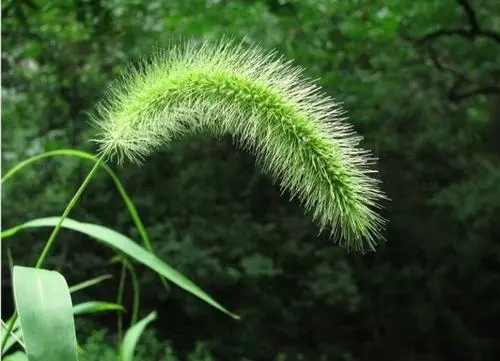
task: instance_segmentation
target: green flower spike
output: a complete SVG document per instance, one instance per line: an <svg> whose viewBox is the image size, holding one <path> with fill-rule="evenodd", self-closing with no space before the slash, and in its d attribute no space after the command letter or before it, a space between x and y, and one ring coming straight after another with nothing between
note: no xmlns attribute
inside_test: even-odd
<svg viewBox="0 0 500 361"><path fill-rule="evenodd" d="M125 159L139 163L156 149L188 133L230 134L239 145L256 155L258 164L280 184L282 189L297 197L318 223L321 229L326 229L342 244L362 251L367 246L373 250L385 221L375 212L385 195L378 188L379 181L371 176L375 171L371 169L374 160L367 151L357 148L361 139L344 120L344 113L338 105L302 74L302 70L272 53L266 53L255 46L248 47L228 41L216 43L198 43L190 41L180 46L174 46L167 52L160 52L127 73L122 79L111 86L104 101L98 105L92 121L99 131L98 141L101 154L108 158L117 158L120 163Z"/></svg>

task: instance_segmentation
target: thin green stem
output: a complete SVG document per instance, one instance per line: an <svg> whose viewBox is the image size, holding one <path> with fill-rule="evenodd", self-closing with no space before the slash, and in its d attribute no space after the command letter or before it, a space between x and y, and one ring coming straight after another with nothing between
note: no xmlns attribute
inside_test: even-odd
<svg viewBox="0 0 500 361"><path fill-rule="evenodd" d="M41 268L47 256L49 251L55 240L62 226L62 224L77 203L83 192L94 175L99 168L99 167L103 159L101 156L97 161L84 180L66 207L63 213L58 222L53 230L40 255L36 263L35 268ZM4 336L2 341L1 348L3 350L7 342L9 336L12 330L17 319L17 311L14 311L13 315L10 319Z"/></svg>
<svg viewBox="0 0 500 361"><path fill-rule="evenodd" d="M5 346L14 326L14 324L17 319L17 310L14 310L13 316L9 319L6 329L6 331L2 341L1 350L3 351L5 347Z"/></svg>
<svg viewBox="0 0 500 361"><path fill-rule="evenodd" d="M35 268L40 268L43 264L53 243L61 228L64 221L67 217L78 201L81 195L96 172L99 168L100 164L103 161L101 156L94 165L70 201L67 206L55 227L39 257L35 266Z"/></svg>
<svg viewBox="0 0 500 361"><path fill-rule="evenodd" d="M152 253L154 252L149 236L134 204L125 190L123 185L113 170L106 164L101 162L101 166L110 176L115 184L124 202L147 249ZM22 169L30 164L48 157L59 156L71 156L90 161L95 162L99 161L93 154L73 149L59 149L35 155L19 163L3 175L1 179L2 184L11 178ZM160 279L168 293L170 288L165 278L160 275Z"/></svg>
<svg viewBox="0 0 500 361"><path fill-rule="evenodd" d="M126 273L126 265L124 260L120 257L119 261L121 261L122 265L121 270L120 281L118 291L117 300L117 304L122 304L123 300L124 287L125 283ZM118 336L117 340L118 344L118 348L119 350L121 339L122 341L123 325L123 319L122 312L118 312L117 319L117 330Z"/></svg>
<svg viewBox="0 0 500 361"><path fill-rule="evenodd" d="M136 273L132 264L126 259L125 258L127 266L127 267L130 273L131 277L133 292L133 301L131 321L131 326L136 324L138 320L139 309L140 295L140 290L139 281Z"/></svg>

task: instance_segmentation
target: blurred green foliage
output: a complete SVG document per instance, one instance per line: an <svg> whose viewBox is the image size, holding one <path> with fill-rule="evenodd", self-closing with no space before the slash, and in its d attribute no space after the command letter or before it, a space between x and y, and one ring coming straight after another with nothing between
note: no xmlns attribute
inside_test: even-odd
<svg viewBox="0 0 500 361"><path fill-rule="evenodd" d="M183 357L176 352L170 342L161 342L154 331L148 330L141 337L141 341L137 348L135 356L135 361L148 361L152 360L159 361L178 361L182 360L191 361L212 361L216 360L210 351L210 347L202 342L197 342L193 350ZM118 355L116 349L111 343L110 338L106 331L102 329L94 331L81 346L82 350L79 356L87 361L114 361L118 360ZM298 361L303 359L303 355L299 355L295 358L291 358L282 353L280 353L268 359L275 361ZM241 357L237 361L249 361L249 358ZM346 360L351 360L347 354L341 359Z"/></svg>
<svg viewBox="0 0 500 361"><path fill-rule="evenodd" d="M271 360L277 355L323 360L493 360L500 355L500 112L500 1L417 1L331 0L57 0L6 0L2 2L2 166L4 171L29 155L65 146L93 151L92 134L85 114L103 93L105 86L132 62L182 37L218 38L225 36L250 39L293 59L345 106L352 124L366 137L364 144L378 155L383 187L392 200L385 205L384 216L390 220L385 243L372 255L347 254L317 232L317 228L296 204L288 202L270 180L256 171L253 157L234 149L230 140L197 136L174 143L140 168L131 165L116 170L137 205L159 255L244 318L237 323L176 288L167 293L156 276L140 269L142 307L158 310L159 319L154 325L159 342L171 341L174 349L187 356L199 341L210 348L214 360ZM2 223L7 227L35 217L59 215L89 167L71 158L44 161L2 186ZM62 270L72 284L119 268L107 263L112 253L80 236L62 234L47 265ZM93 181L72 218L101 223L137 237L137 233L110 179L103 173ZM11 250L17 264L32 264L47 234L41 232L21 235ZM96 288L88 297L113 300L117 291L109 287ZM113 316L95 321L114 333ZM8 272L4 272L2 288L9 293ZM160 351L146 357L161 360Z"/></svg>

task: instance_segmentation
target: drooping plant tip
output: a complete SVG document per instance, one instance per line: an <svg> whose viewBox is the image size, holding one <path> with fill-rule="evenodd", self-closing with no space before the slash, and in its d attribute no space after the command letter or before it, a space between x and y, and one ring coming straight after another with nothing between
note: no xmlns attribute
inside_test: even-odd
<svg viewBox="0 0 500 361"><path fill-rule="evenodd" d="M214 43L200 43L189 41L179 45L174 45L168 51L160 52L131 70L109 89L106 98L98 105L91 121L98 130L97 140L101 154L108 158L115 158L120 162L128 160L139 164L155 150L186 134L202 132L217 135L230 134L241 147L253 153L262 170L272 176L292 197L296 197L317 222L321 230L325 230L342 245L359 250L373 249L381 237L384 221L377 211L382 200L386 198L380 188L374 165L375 160L369 152L358 147L361 139L346 122L345 113L339 105L316 85L304 76L302 70L272 53L267 53L255 45L248 46L230 41Z"/></svg>

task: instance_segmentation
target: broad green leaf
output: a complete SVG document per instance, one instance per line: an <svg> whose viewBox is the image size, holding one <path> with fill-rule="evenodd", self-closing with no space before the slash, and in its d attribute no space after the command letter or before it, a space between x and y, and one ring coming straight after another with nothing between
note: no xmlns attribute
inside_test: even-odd
<svg viewBox="0 0 500 361"><path fill-rule="evenodd" d="M125 309L120 305L115 303L111 303L98 301L90 301L75 305L72 308L74 316L79 315L93 313L118 310L116 311L122 311ZM2 354L6 353L16 342L21 342L22 338L22 334L19 328L19 319L15 323L13 328L6 343L4 350L2 350ZM2 321L2 339L5 325Z"/></svg>
<svg viewBox="0 0 500 361"><path fill-rule="evenodd" d="M133 259L145 265L184 289L216 308L224 312L234 318L239 320L239 316L232 313L222 306L190 280L184 276L150 252L145 249L131 239L113 230L106 227L90 223L79 222L68 218L63 221L62 227L76 231L87 235L121 251L129 256ZM33 220L6 230L1 233L2 239L10 237L24 229L44 227L54 227L59 221L59 217L48 217Z"/></svg>
<svg viewBox="0 0 500 361"><path fill-rule="evenodd" d="M100 301L87 301L89 302L84 302L74 306L73 311L74 315L77 315L93 313L109 311L124 311L123 306L115 303L104 302Z"/></svg>
<svg viewBox="0 0 500 361"><path fill-rule="evenodd" d="M63 276L57 272L27 267L15 266L13 270L13 279L14 297L27 354L30 361L77 361L77 346L74 319L72 309L72 304L68 286Z"/></svg>
<svg viewBox="0 0 500 361"><path fill-rule="evenodd" d="M92 286L112 277L111 275L104 275L91 279L70 287L69 289L70 293L76 292L81 290ZM22 337L21 332L17 329L19 329L19 320L17 319L13 327L12 332L9 336L9 338L6 343L4 348L2 351L2 355L6 352ZM0 333L0 339L3 339L4 330L5 326L2 320L2 329ZM73 307L73 311L76 316L78 308L83 306L77 305Z"/></svg>
<svg viewBox="0 0 500 361"><path fill-rule="evenodd" d="M153 321L156 317L156 312L154 311L147 316L131 327L129 329L126 333L120 348L121 357L121 361L133 361L133 357L135 349L137 343L139 338L148 324Z"/></svg>

